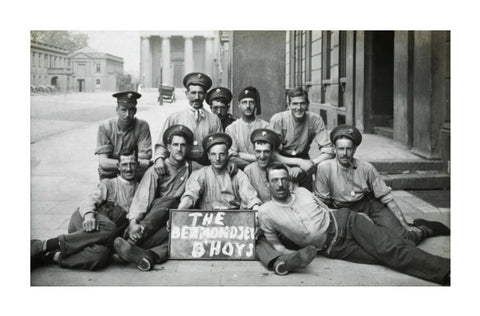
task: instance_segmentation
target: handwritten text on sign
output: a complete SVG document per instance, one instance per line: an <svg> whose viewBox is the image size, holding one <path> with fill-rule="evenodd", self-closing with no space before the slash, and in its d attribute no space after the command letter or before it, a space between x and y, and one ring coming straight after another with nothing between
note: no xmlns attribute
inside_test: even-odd
<svg viewBox="0 0 480 316"><path fill-rule="evenodd" d="M171 259L221 259L244 260L255 260L255 213L247 211L221 211L185 210L172 210L170 217L171 221L170 244L169 250Z"/></svg>

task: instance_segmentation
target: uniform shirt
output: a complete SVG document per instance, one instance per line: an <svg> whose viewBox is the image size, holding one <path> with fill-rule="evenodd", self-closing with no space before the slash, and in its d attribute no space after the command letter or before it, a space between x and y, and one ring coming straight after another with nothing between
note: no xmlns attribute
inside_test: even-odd
<svg viewBox="0 0 480 316"><path fill-rule="evenodd" d="M290 111L285 111L273 115L270 121L270 128L279 133L282 137L282 150L280 153L285 153L291 156L308 153L312 142L315 141L318 145L321 153L326 153L334 155L333 147L330 141L328 132L322 119L319 115L307 111L305 114L305 120L299 123L295 121Z"/></svg>
<svg viewBox="0 0 480 316"><path fill-rule="evenodd" d="M190 109L174 113L167 118L164 124L163 129L159 136L155 145L155 154L154 161L159 157L168 157L166 146L163 142L163 135L166 129L171 126L177 124L183 125L190 128L194 135L194 143L191 148L188 156L189 160L200 161L204 155L204 151L202 146L202 142L205 137L211 133L223 131L220 119L215 115L209 112L204 109L200 109L200 119L197 123L196 118L195 111L189 108Z"/></svg>
<svg viewBox="0 0 480 316"><path fill-rule="evenodd" d="M145 214L146 214L151 204L156 198L168 196L180 198L184 192L187 180L193 170L197 169L201 166L195 162L185 162L184 164L177 166L172 163L169 159L165 159L165 166L167 170L167 174L163 175L158 175L153 166L146 171L139 184L129 210L128 219L134 219L139 218Z"/></svg>
<svg viewBox="0 0 480 316"><path fill-rule="evenodd" d="M357 168L350 167L346 168L341 165L337 159L331 159L320 163L317 168L314 190L315 194L324 202L332 205L336 208L347 207L353 203L362 199L368 193L373 192L374 196L385 204L393 200L393 196L391 193L391 188L387 186L375 168L369 163L365 161L354 159Z"/></svg>
<svg viewBox="0 0 480 316"><path fill-rule="evenodd" d="M224 131L226 130L227 126L228 126L233 123L236 119L236 118L229 113L227 113L227 115L223 118L221 120L221 124Z"/></svg>
<svg viewBox="0 0 480 316"><path fill-rule="evenodd" d="M259 166L256 161L245 167L244 172L248 177L251 184L257 192L259 197L264 203L271 200L271 196L270 191L267 185L268 181L266 178L266 170L262 170Z"/></svg>
<svg viewBox="0 0 480 316"><path fill-rule="evenodd" d="M318 249L322 248L326 240L326 232L330 223L330 210L309 191L302 187L298 187L292 193L293 200L289 204L285 204L272 200L260 206L258 210L259 223L266 239L271 242L275 249L280 252L285 252L286 248L280 241L278 237L278 233L283 235L296 244L302 247L313 245Z"/></svg>
<svg viewBox="0 0 480 316"><path fill-rule="evenodd" d="M243 119L239 119L234 122L228 126L225 132L232 137L232 145L229 151L229 156L238 156L239 152L251 154L254 154L254 146L250 140L250 136L252 132L256 129L265 128L270 124L262 119L257 118L251 122L247 122Z"/></svg>
<svg viewBox="0 0 480 316"><path fill-rule="evenodd" d="M79 212L82 217L88 212L95 211L96 207L107 201L115 203L127 212L133 199L138 183L134 181L130 182L119 176L115 178L109 179L103 179L98 185L95 191L89 195L88 199L83 203L79 209Z"/></svg>
<svg viewBox="0 0 480 316"><path fill-rule="evenodd" d="M136 118L128 129L124 131L120 130L118 123L118 118L113 118L106 121L101 122L98 129L97 138L97 146L95 150L95 155L107 154L109 158L118 159L122 150L132 148L136 145L138 148L138 158L143 159L152 159L152 144L150 131L148 123L146 121ZM99 167L101 173L103 171L107 173L111 171L106 171ZM119 172L115 171L115 175Z"/></svg>
<svg viewBox="0 0 480 316"><path fill-rule="evenodd" d="M218 173L214 170L212 166L207 166L193 172L187 182L185 192L181 199L189 198L193 201L193 205L198 204L199 209L207 209L224 208L231 209L238 208L238 204L243 209L250 209L257 204L261 204L261 200L259 199L256 191L251 185L247 176L239 169L232 179L226 169Z"/></svg>

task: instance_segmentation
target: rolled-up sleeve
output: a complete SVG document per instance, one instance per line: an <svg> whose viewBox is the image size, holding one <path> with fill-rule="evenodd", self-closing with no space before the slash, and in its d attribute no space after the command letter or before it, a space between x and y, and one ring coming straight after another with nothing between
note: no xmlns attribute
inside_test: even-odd
<svg viewBox="0 0 480 316"><path fill-rule="evenodd" d="M108 193L108 189L106 184L102 181L98 185L96 189L92 192L79 208L79 212L82 217L88 212L93 212L95 211L97 206L101 205L103 202L107 200Z"/></svg>
<svg viewBox="0 0 480 316"><path fill-rule="evenodd" d="M97 133L97 145L95 150L95 154L97 155L104 154L110 155L113 153L114 147L112 143L111 144L110 136L111 130L109 133L107 126L108 123L102 123L99 127Z"/></svg>
<svg viewBox="0 0 480 316"><path fill-rule="evenodd" d="M320 117L316 117L313 123L315 134L314 140L318 144L320 152L328 154L332 156L335 156L335 152L332 144L330 140L328 130L327 130L323 121Z"/></svg>
<svg viewBox="0 0 480 316"><path fill-rule="evenodd" d="M229 156L238 156L239 151L239 147L237 143L237 137L241 136L240 135L236 135L235 131L232 125L227 126L227 127L225 132L231 136L232 140L232 144L229 150Z"/></svg>
<svg viewBox="0 0 480 316"><path fill-rule="evenodd" d="M193 202L193 205L195 205L203 194L205 186L205 173L203 167L202 169L194 171L188 179L186 184L185 191L181 198L181 199L188 198Z"/></svg>
<svg viewBox="0 0 480 316"><path fill-rule="evenodd" d="M145 173L141 181L138 186L132 201L127 217L130 219L141 219L147 212L148 208L154 200L158 185L159 181L161 181L161 177L156 173L153 167L150 167Z"/></svg>
<svg viewBox="0 0 480 316"><path fill-rule="evenodd" d="M263 203L258 196L258 194L254 187L252 186L248 177L245 173L240 170L239 169L235 177L237 181L237 187L243 204L245 204L247 209L252 209L254 205L260 205Z"/></svg>
<svg viewBox="0 0 480 316"><path fill-rule="evenodd" d="M161 132L159 135L155 144L154 153L154 160L158 159L160 157L167 157L167 153L166 144L163 143L163 135L166 129L175 123L172 122L171 116L169 116L165 121Z"/></svg>
<svg viewBox="0 0 480 316"><path fill-rule="evenodd" d="M329 170L327 162L323 162L318 165L315 179L314 192L315 196L319 198L323 202L328 205L331 205L331 195L329 183L328 178L329 180L329 174L330 170Z"/></svg>
<svg viewBox="0 0 480 316"><path fill-rule="evenodd" d="M373 192L375 197L380 200L383 204L387 204L389 202L393 200L392 189L388 187L376 169L372 165L367 172L368 185L370 186L370 190Z"/></svg>
<svg viewBox="0 0 480 316"><path fill-rule="evenodd" d="M142 159L151 159L152 157L152 143L150 130L149 126L147 122L142 122L141 126L140 127L138 143L138 157Z"/></svg>

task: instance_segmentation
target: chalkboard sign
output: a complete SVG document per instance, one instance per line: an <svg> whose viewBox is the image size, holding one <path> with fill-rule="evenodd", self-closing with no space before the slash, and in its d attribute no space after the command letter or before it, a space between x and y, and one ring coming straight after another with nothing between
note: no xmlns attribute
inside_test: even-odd
<svg viewBox="0 0 480 316"><path fill-rule="evenodd" d="M227 260L255 260L255 212L249 211L227 210L218 211L202 210L170 210L170 217L169 258L174 259Z"/></svg>

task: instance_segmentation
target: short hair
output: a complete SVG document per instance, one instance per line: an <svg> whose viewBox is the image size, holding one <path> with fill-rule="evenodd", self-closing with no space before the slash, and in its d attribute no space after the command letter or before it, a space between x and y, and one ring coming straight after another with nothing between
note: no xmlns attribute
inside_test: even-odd
<svg viewBox="0 0 480 316"><path fill-rule="evenodd" d="M275 163L267 168L266 178L268 182L269 180L269 174L271 170L286 170L288 177L289 175L288 167L287 166L283 164Z"/></svg>
<svg viewBox="0 0 480 316"><path fill-rule="evenodd" d="M171 134L167 139L167 145L171 145L172 141L174 136L178 136L183 138L186 141L187 145L191 145L190 144L188 137L184 134L180 133L175 133L175 132Z"/></svg>
<svg viewBox="0 0 480 316"><path fill-rule="evenodd" d="M208 89L206 89L206 87L198 83L192 83L188 84L188 85L186 89L188 91L190 91L190 87L193 86L197 86L202 87L203 92L206 93Z"/></svg>
<svg viewBox="0 0 480 316"><path fill-rule="evenodd" d="M351 141L353 145L354 149L355 148L357 147L354 140L352 138L345 135L341 135L336 137L335 137L333 145L336 147L336 141L340 139L346 139Z"/></svg>
<svg viewBox="0 0 480 316"><path fill-rule="evenodd" d="M123 149L119 154L118 160L120 161L120 158L123 156L129 156L134 155L135 160L137 161L138 159L138 149L137 145L134 145L134 146L127 148Z"/></svg>
<svg viewBox="0 0 480 316"><path fill-rule="evenodd" d="M304 89L301 87L296 87L289 90L287 95L288 97L288 104L290 104L292 98L297 97L303 96L304 97L307 104L309 104L310 103L308 95L308 91Z"/></svg>

